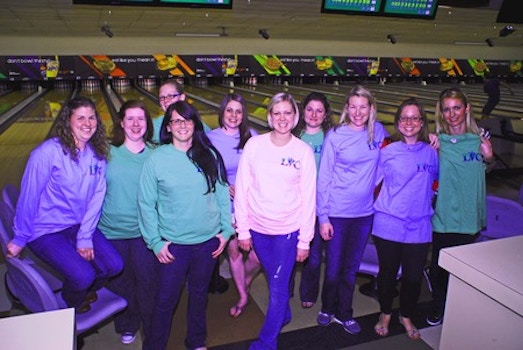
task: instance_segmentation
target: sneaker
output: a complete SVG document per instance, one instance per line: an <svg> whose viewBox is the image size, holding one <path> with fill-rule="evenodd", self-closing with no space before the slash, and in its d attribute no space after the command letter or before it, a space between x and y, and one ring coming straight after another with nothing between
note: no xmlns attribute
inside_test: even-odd
<svg viewBox="0 0 523 350"><path fill-rule="evenodd" d="M317 323L321 326L327 326L332 322L333 316L332 314L324 313L320 311L318 314L317 319Z"/></svg>
<svg viewBox="0 0 523 350"><path fill-rule="evenodd" d="M126 332L121 335L121 343L125 344L129 344L133 343L136 338L136 336L134 333L130 332Z"/></svg>
<svg viewBox="0 0 523 350"><path fill-rule="evenodd" d="M350 319L346 321L342 321L335 317L334 320L337 323L342 325L345 331L351 334L355 335L360 333L361 332L361 328L357 321L353 319Z"/></svg>
<svg viewBox="0 0 523 350"><path fill-rule="evenodd" d="M434 314L429 314L426 319L426 321L429 325L434 326L436 326L442 324L443 319L443 315L442 314L432 313Z"/></svg>

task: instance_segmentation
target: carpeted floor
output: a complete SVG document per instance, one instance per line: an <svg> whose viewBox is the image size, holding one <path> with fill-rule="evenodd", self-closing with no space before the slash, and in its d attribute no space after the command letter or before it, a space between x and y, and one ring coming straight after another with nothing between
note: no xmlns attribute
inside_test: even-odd
<svg viewBox="0 0 523 350"><path fill-rule="evenodd" d="M360 324L362 331L359 335L352 335L345 332L340 324L333 323L326 327L315 326L282 333L280 334L278 342L278 349L293 350L326 350L351 349L357 346L358 349L409 349L416 350L431 349L433 348L422 340L414 341L407 337L403 328L396 320L398 316L397 309L393 313L394 318L389 329L389 336L382 338L375 334L373 328L378 318L379 313L362 316L356 318ZM252 340L253 339L211 347L210 350L247 350ZM413 322L421 328L427 326L424 320L430 304L426 302L419 305L415 315L412 318ZM365 344L366 348L362 348Z"/></svg>

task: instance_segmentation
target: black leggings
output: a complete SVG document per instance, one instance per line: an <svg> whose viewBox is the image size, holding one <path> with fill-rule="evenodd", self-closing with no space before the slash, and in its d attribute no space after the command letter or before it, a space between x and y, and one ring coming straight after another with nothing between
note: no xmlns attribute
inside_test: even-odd
<svg viewBox="0 0 523 350"><path fill-rule="evenodd" d="M373 236L377 251L379 263L379 271L377 280L378 286L378 300L380 304L380 311L387 314L391 313L398 271L400 266L402 270L401 279L400 302L400 314L405 317L409 317L413 314L420 295L423 276L423 271L426 265L430 243L403 243L386 240L375 236Z"/></svg>
<svg viewBox="0 0 523 350"><path fill-rule="evenodd" d="M434 303L434 312L440 315L443 315L445 304L448 284L449 272L438 265L439 254L441 249L448 247L456 246L473 243L479 234L438 233L434 231L433 236L433 240L432 255L430 269L430 279L433 290L432 294Z"/></svg>

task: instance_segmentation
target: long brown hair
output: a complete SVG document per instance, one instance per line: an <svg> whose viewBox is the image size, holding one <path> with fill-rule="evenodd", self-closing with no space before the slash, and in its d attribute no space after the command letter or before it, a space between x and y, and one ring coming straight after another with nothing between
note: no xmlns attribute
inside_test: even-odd
<svg viewBox="0 0 523 350"><path fill-rule="evenodd" d="M62 108L61 112L57 118L52 132L49 136L53 137L57 137L65 153L69 155L73 160L78 161L78 149L72 133L70 119L75 110L82 107L92 108L95 113L97 123L97 127L95 132L88 142L98 159L107 160L109 153L109 144L106 134L106 130L104 125L94 103L91 99L85 97L79 96L68 101L66 105Z"/></svg>

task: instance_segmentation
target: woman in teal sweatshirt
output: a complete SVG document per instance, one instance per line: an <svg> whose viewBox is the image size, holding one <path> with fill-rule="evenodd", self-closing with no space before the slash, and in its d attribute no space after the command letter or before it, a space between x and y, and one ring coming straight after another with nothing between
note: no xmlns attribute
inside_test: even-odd
<svg viewBox="0 0 523 350"><path fill-rule="evenodd" d="M142 234L149 248L153 250L161 264L159 272L159 286L155 298L151 336L145 340L143 349L166 349L170 331L173 313L184 285L188 284L189 299L185 345L189 349L205 348L206 334L206 311L208 300L208 288L216 260L223 251L227 241L233 233L231 218L231 205L225 167L221 156L206 135L199 114L191 105L184 101L178 101L168 107L161 129L161 144L145 161L140 180L138 193L139 223Z"/></svg>

